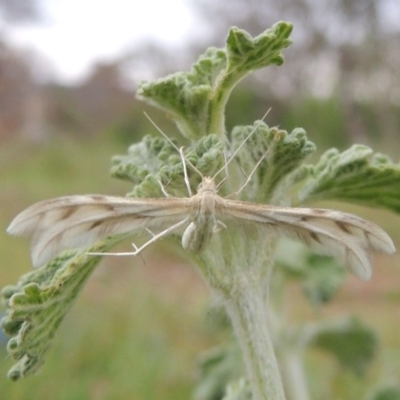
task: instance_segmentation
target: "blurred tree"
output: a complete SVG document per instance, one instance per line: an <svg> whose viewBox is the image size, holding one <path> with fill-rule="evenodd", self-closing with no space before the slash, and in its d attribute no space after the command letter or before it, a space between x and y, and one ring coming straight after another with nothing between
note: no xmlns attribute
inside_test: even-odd
<svg viewBox="0 0 400 400"><path fill-rule="evenodd" d="M59 85L52 85L47 88L47 97L52 101L49 105L49 120L59 131L82 134L93 133L105 130L118 123L120 119L125 117L125 115L131 112L135 98L133 91L125 88L122 80L120 61L106 63L97 63L93 68L91 73L85 81L76 86L63 87Z"/></svg>
<svg viewBox="0 0 400 400"><path fill-rule="evenodd" d="M330 1L310 0L282 0L278 2L271 0L229 0L216 2L212 0L191 0L194 6L207 28L202 38L201 46L211 43L220 44L230 26L235 25L245 29L255 35L263 31L266 27L280 20L287 20L294 23L294 36L295 44L285 54L287 61L283 67L278 69L270 68L257 74L248 83L259 97L280 103L283 101L293 107L300 105L309 95L319 98L337 97L345 124L345 129L351 140L369 141L379 134L393 140L394 134L400 127L396 112L400 105L400 52L396 51L400 42L400 2L388 0L334 0ZM268 82L269 91L265 90L265 84L260 85L260 80ZM367 119L366 112L369 105L371 114ZM376 120L371 126L371 117Z"/></svg>
<svg viewBox="0 0 400 400"><path fill-rule="evenodd" d="M97 131L103 128L108 124L112 123L131 108L134 95L131 91L125 90L122 84L121 78L120 65L118 61L113 63L97 63L93 68L91 74L80 87L75 90L75 99L77 107L85 118L91 131Z"/></svg>
<svg viewBox="0 0 400 400"><path fill-rule="evenodd" d="M2 19L11 22L36 21L40 19L39 5L37 0L0 0L0 20Z"/></svg>
<svg viewBox="0 0 400 400"><path fill-rule="evenodd" d="M0 27L0 137L22 135L33 141L39 141L43 139L44 132L43 125L43 115L45 107L45 101L42 92L33 75L37 57L32 53L16 49L3 38L4 32ZM39 0L0 0L0 22L12 24L24 22L40 22Z"/></svg>
<svg viewBox="0 0 400 400"><path fill-rule="evenodd" d="M204 48L194 51L192 43L188 49L174 49L153 41L145 41L124 55L120 60L123 67L123 72L133 85L134 88L139 80L148 80L181 70L186 70L195 57L204 50Z"/></svg>
<svg viewBox="0 0 400 400"><path fill-rule="evenodd" d="M44 132L43 125L44 99L41 90L35 82L33 78L29 61L33 59L30 55L17 50L10 47L0 40L0 138L2 137L20 134L33 141L39 141L43 139Z"/></svg>

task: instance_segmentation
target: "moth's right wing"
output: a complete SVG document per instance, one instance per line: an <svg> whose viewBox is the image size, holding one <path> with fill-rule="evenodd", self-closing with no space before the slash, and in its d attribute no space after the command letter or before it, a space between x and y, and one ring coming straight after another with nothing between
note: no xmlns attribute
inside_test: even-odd
<svg viewBox="0 0 400 400"><path fill-rule="evenodd" d="M114 234L129 233L144 229L148 229L158 231L171 226L185 219L188 214L188 199L180 198L140 199L97 195L76 195L47 200L34 204L16 216L9 226L7 232L12 235L31 237L31 256L34 267L41 266L48 262L64 249L88 247L101 239Z"/></svg>
<svg viewBox="0 0 400 400"><path fill-rule="evenodd" d="M395 252L395 247L390 237L377 225L351 214L333 210L323 209L280 207L224 199L224 208L220 208L222 213L233 218L250 221L263 226L269 230L301 241L316 252L335 256L348 266L355 275L365 280L371 279L372 267L370 257L371 250L389 254Z"/></svg>

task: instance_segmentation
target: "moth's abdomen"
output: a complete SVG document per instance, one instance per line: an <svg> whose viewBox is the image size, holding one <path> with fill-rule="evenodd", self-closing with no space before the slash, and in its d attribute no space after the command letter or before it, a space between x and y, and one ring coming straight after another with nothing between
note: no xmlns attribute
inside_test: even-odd
<svg viewBox="0 0 400 400"><path fill-rule="evenodd" d="M190 252L195 254L200 253L206 249L209 245L214 231L214 224L209 223L202 226L198 226L195 222L191 222L184 232L182 239L182 247L186 250Z"/></svg>

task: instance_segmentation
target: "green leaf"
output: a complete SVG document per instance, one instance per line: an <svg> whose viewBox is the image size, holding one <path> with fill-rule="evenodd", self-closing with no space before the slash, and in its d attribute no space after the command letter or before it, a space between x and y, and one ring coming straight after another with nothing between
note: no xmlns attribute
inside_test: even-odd
<svg viewBox="0 0 400 400"><path fill-rule="evenodd" d="M321 255L314 254L308 251L307 264L309 267L307 270L307 275L303 282L303 290L310 302L316 305L324 304L332 300L334 296L342 286L346 275L346 271L343 265L340 265L335 258Z"/></svg>
<svg viewBox="0 0 400 400"><path fill-rule="evenodd" d="M243 76L252 71L266 67L270 65L281 65L284 60L281 52L293 42L289 39L293 26L286 22L278 22L261 34L253 38L244 30L234 27L230 30L227 40L227 62L228 60L227 74L237 75L236 81L241 74Z"/></svg>
<svg viewBox="0 0 400 400"><path fill-rule="evenodd" d="M332 300L334 296L341 287L346 276L346 270L335 258L321 255L314 254L302 244L292 240L286 239L281 239L276 252L276 261L279 266L278 272L283 274L288 280L297 280L301 282L305 294L311 303L316 306L327 303Z"/></svg>
<svg viewBox="0 0 400 400"><path fill-rule="evenodd" d="M323 155L315 166L308 165L302 169L293 180L303 180L301 189L298 194L298 201L328 199L355 202L369 206L383 207L400 213L400 165L392 162L390 158L379 153L375 153L369 147L361 145L355 145L342 153L335 149L330 149Z"/></svg>
<svg viewBox="0 0 400 400"><path fill-rule="evenodd" d="M112 159L111 176L132 182L136 185L140 184L148 175L154 175L166 164L176 164L179 160L179 154L174 148L166 139L158 137L155 138L149 135L145 135L140 142L132 145L128 148L128 154L121 156L114 156Z"/></svg>
<svg viewBox="0 0 400 400"><path fill-rule="evenodd" d="M193 395L194 400L206 400L221 399L226 392L226 388L229 382L240 377L243 373L243 367L240 352L236 343L236 342L229 346L216 348L209 351L204 355L200 361L200 376Z"/></svg>
<svg viewBox="0 0 400 400"><path fill-rule="evenodd" d="M239 126L234 128L231 135L232 149L238 148L249 135L256 129L256 131L246 142L235 157L234 163L238 166L240 171L244 171L248 177L261 159L262 161L258 166L256 172L248 183L244 195L246 196L245 200L258 201L263 203L280 204L287 196L287 191L293 189L282 186L285 177L297 168L308 155L315 151L315 146L312 142L308 140L304 130L299 128L295 129L290 133L275 127L270 128L263 121L256 121L254 125L246 126ZM241 184L244 184L243 173L235 175L241 176Z"/></svg>
<svg viewBox="0 0 400 400"><path fill-rule="evenodd" d="M6 304L6 314L1 321L4 332L11 337L7 347L9 353L17 363L9 370L8 377L14 381L37 372L43 363L45 355L50 347L56 331L88 278L99 261L100 257L86 255L87 251L104 251L126 236L121 235L106 240L102 243L81 251L66 251L42 268L31 272L21 277L17 285L5 287L2 291L2 296Z"/></svg>
<svg viewBox="0 0 400 400"><path fill-rule="evenodd" d="M361 375L364 373L366 367L372 360L376 354L378 342L376 334L371 330L362 324L356 318L349 318L344 320L331 322L330 323L324 322L319 328L315 330L313 338L309 343L313 346L329 352L334 357L335 357L342 366L351 370L356 374Z"/></svg>
<svg viewBox="0 0 400 400"><path fill-rule="evenodd" d="M225 133L224 116L225 107L232 89L250 72L273 64L278 65L282 64L283 60L281 51L292 43L288 38L292 29L292 25L286 22L280 22L253 39L246 31L236 28L232 28L228 35L225 49L210 48L192 67L191 71L173 74L155 82L142 82L138 90L138 96L153 105L165 110L175 121L182 134L187 138L194 139L213 133L221 137Z"/></svg>
<svg viewBox="0 0 400 400"><path fill-rule="evenodd" d="M163 196L160 184L158 182L160 179L160 168L167 166L174 171L178 167L180 172L182 169L181 162L178 151L164 138L157 138L147 135L141 141L130 146L127 155L114 156L112 159L111 176L132 182L135 186L129 196L135 197L152 198Z"/></svg>
<svg viewBox="0 0 400 400"><path fill-rule="evenodd" d="M135 187L127 196L136 197L153 198L165 196L162 192L160 182L165 186L168 194L179 197L188 197L188 192L184 180L184 170L179 151L163 138L154 138L150 136L145 136L142 141L129 147L127 155L113 157L111 172L112 176L133 182ZM208 135L186 149L185 154L187 173L194 192L201 181L201 176L192 166L196 168L204 176L211 176L222 167L224 159L222 142L214 135Z"/></svg>

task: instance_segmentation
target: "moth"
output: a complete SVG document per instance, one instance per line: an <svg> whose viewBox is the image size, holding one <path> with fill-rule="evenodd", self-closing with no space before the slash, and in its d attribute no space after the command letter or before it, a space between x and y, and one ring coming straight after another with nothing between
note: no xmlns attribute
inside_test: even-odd
<svg viewBox="0 0 400 400"><path fill-rule="evenodd" d="M145 230L158 232L145 244L129 253L116 253L116 255L138 255L148 246L161 238L178 231L182 231L182 245L185 250L194 253L199 253L207 249L214 235L231 223L237 221L246 221L264 228L265 231L298 239L316 252L335 256L357 276L365 280L370 279L372 272L370 252L374 251L391 254L396 250L390 237L377 225L354 215L328 209L283 207L222 198L218 193L219 186L215 182L215 177L203 177L196 194L191 194L182 147L180 151L184 168L184 177L189 193L189 197L178 198L174 197L139 199L98 195L77 195L46 200L33 205L22 212L13 220L6 231L12 235L31 237L31 256L33 265L37 267L46 264L64 249L84 248L92 245L102 239L115 234L132 233Z"/></svg>

